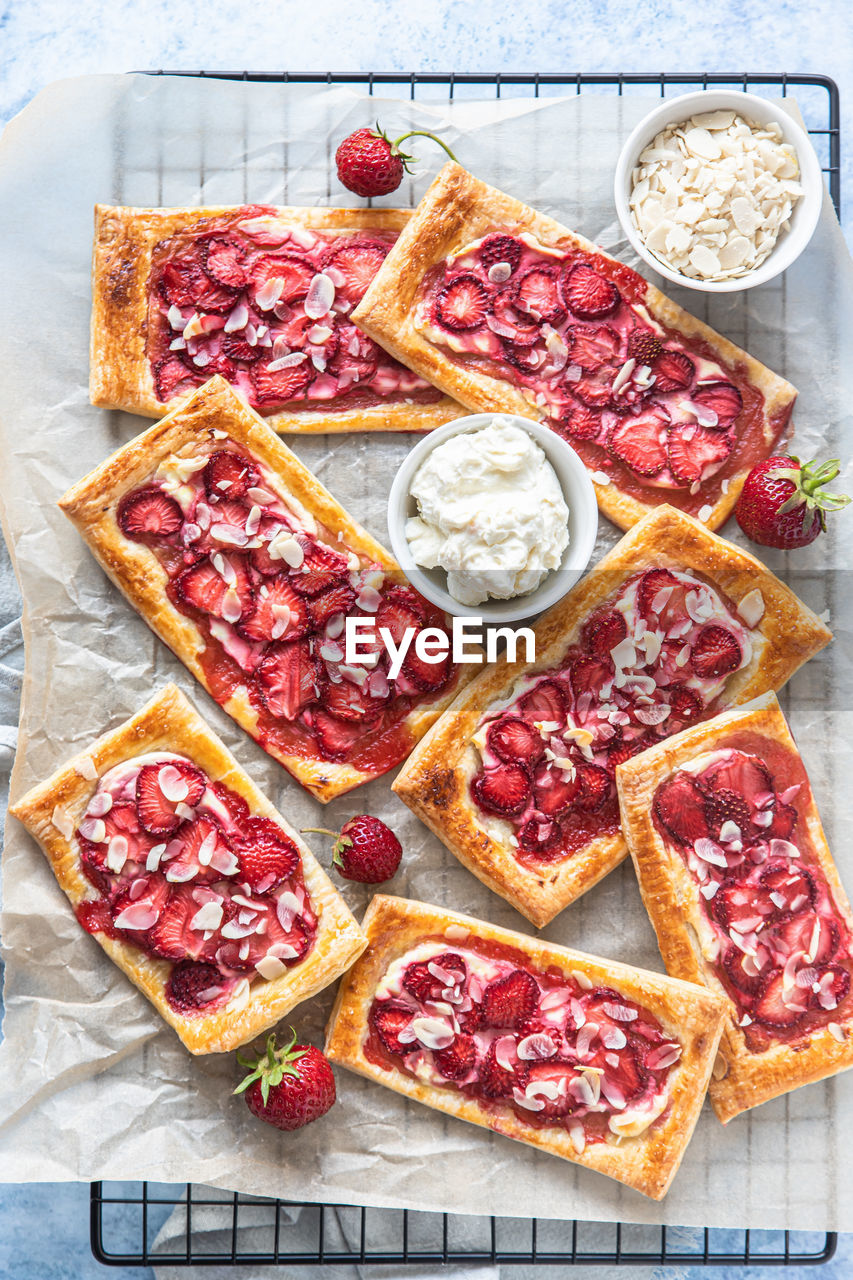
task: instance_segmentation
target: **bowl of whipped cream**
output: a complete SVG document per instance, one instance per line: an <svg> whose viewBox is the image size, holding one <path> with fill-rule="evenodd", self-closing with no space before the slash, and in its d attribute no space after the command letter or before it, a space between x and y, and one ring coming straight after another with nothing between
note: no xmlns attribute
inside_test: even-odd
<svg viewBox="0 0 853 1280"><path fill-rule="evenodd" d="M390 541L397 560L416 589L449 614L483 618L486 623L506 623L534 617L564 597L586 569L595 544L598 514L594 490L585 466L570 445L549 428L514 414L484 413L460 418L425 435L408 454L393 482L389 499L388 520Z"/></svg>

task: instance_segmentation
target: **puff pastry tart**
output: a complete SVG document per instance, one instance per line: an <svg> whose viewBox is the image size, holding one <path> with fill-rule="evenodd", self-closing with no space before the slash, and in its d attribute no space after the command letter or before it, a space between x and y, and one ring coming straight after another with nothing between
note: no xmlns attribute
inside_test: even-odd
<svg viewBox="0 0 853 1280"><path fill-rule="evenodd" d="M441 908L381 895L374 898L363 921L369 947L341 984L328 1031L326 1053L335 1061L426 1105L604 1173L658 1200L664 1196L679 1165L702 1106L723 1021L722 1000L702 988L546 943Z"/></svg>
<svg viewBox="0 0 853 1280"><path fill-rule="evenodd" d="M59 503L81 532L104 569L149 624L228 713L318 799L325 801L397 765L453 696L461 674L446 658L427 666L410 650L396 679L389 679L387 655L381 644L364 664L346 665L342 638L347 614L375 618L377 628L444 626L444 616L409 588L395 561L362 529L222 378L217 377L73 487Z"/></svg>
<svg viewBox="0 0 853 1280"><path fill-rule="evenodd" d="M170 684L131 719L108 733L13 805L11 811L39 842L80 923L152 1003L192 1053L222 1052L244 1043L280 1020L293 1006L335 981L367 944L351 913L302 840L254 785L177 687Z"/></svg>
<svg viewBox="0 0 853 1280"><path fill-rule="evenodd" d="M514 412L544 421L571 443L591 471L601 511L626 530L654 506L669 502L695 515L713 530L726 521L751 466L772 452L784 435L796 389L660 293L653 285L582 237L449 163L439 173L353 314L354 321L395 356L473 410Z"/></svg>
<svg viewBox="0 0 853 1280"><path fill-rule="evenodd" d="M571 592L536 623L536 663L500 662L480 674L428 734L395 781L394 789L472 872L540 927L622 861L627 852L620 828L614 773L618 764L675 732L781 684L832 637L823 623L754 557L712 534L693 518L664 505L643 518Z"/></svg>
<svg viewBox="0 0 853 1280"><path fill-rule="evenodd" d="M383 351L351 322L351 313L410 214L403 210L281 208L265 206L161 209L95 207L90 393L94 404L159 417L174 399L217 373L227 378L278 431L427 430L462 413L462 408Z"/></svg>
<svg viewBox="0 0 853 1280"><path fill-rule="evenodd" d="M805 768L773 693L673 737L617 770L623 828L667 969L674 976L702 984L727 1002L726 1024L710 1090L714 1108L723 1123L751 1107L853 1065L853 998L851 994L851 950L853 917L825 839Z"/></svg>

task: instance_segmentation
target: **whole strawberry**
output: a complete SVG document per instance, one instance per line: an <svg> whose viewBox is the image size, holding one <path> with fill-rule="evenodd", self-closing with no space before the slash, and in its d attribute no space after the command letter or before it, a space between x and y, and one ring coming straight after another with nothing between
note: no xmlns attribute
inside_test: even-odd
<svg viewBox="0 0 853 1280"><path fill-rule="evenodd" d="M344 824L339 834L324 828L308 828L303 830L328 835L334 840L333 851L333 863L344 878L362 883L375 884L383 882L394 876L399 867L402 855L402 849L399 841L392 831L380 820L370 815L364 814L353 817Z"/></svg>
<svg viewBox="0 0 853 1280"><path fill-rule="evenodd" d="M296 1034L291 1028L292 1038L286 1047L277 1050L275 1032L269 1035L264 1052L257 1057L249 1058L237 1053L238 1062L251 1072L235 1090L235 1094L245 1093L247 1105L254 1115L277 1128L288 1131L296 1130L324 1115L336 1101L335 1081L331 1066L325 1056L314 1046L296 1043Z"/></svg>
<svg viewBox="0 0 853 1280"><path fill-rule="evenodd" d="M809 545L825 528L825 512L839 509L849 504L850 496L826 493L822 486L832 481L839 473L841 460L835 459L819 464L815 461L804 463L794 456L773 456L756 465L748 475L736 507L737 522L748 537L760 545L789 550Z"/></svg>
<svg viewBox="0 0 853 1280"><path fill-rule="evenodd" d="M400 144L410 137L421 136L430 138L441 146L454 161L455 156L441 139L426 131L411 131L392 142L376 124L375 129L361 128L346 137L338 146L335 157L338 176L344 187L360 196L371 197L387 194L397 189L413 158L400 150Z"/></svg>

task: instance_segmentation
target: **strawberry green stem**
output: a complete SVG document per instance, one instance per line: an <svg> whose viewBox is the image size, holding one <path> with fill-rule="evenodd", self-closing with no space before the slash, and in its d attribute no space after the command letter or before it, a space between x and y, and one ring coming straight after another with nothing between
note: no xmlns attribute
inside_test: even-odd
<svg viewBox="0 0 853 1280"><path fill-rule="evenodd" d="M337 833L331 830L324 828L303 828L299 830L302 834L311 833L323 834L337 840Z"/></svg>
<svg viewBox="0 0 853 1280"><path fill-rule="evenodd" d="M284 1047L277 1050L275 1032L271 1033L267 1040L265 1050L253 1058L247 1058L241 1052L237 1052L237 1060L242 1067L251 1071L233 1092L238 1095L243 1092L255 1081L260 1081L263 1105L267 1106L270 1088L279 1085L285 1076L298 1076L298 1070L292 1065L307 1052L306 1048L294 1049L297 1037L295 1030L291 1027L291 1041Z"/></svg>
<svg viewBox="0 0 853 1280"><path fill-rule="evenodd" d="M791 457L792 467L777 468L772 474L775 479L789 480L796 487L790 497L779 507L778 514L784 514L804 504L806 518L810 512L818 511L823 526L823 512L842 509L851 502L850 496L828 493L821 487L836 478L840 470L840 459L832 459L820 464L815 460L800 465L798 458Z"/></svg>
<svg viewBox="0 0 853 1280"><path fill-rule="evenodd" d="M414 130L406 133L392 143L392 151L396 153L399 151L400 144L411 137L420 136L428 138L435 142L444 149L450 159L457 163L459 162L451 149L437 136L427 131ZM400 157L404 159L404 163L413 157Z"/></svg>

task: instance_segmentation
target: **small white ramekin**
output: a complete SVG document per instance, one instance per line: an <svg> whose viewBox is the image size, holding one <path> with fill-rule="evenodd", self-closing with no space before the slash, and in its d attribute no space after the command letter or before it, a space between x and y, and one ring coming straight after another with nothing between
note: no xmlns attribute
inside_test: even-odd
<svg viewBox="0 0 853 1280"><path fill-rule="evenodd" d="M570 445L547 427L517 415L484 413L460 418L429 433L412 448L394 478L389 496L388 525L391 547L404 572L418 591L433 603L451 615L482 618L486 624L502 624L533 618L561 599L578 580L586 568L595 544L598 522L598 510L593 486L585 466ZM569 512L569 544L564 553L560 567L549 572L533 592L507 600L488 600L477 606L464 606L448 593L446 572L441 569L425 569L415 563L405 532L407 519L417 514L417 503L409 491L415 474L430 452L452 436L481 429L498 418L524 430L542 447L558 478Z"/></svg>
<svg viewBox="0 0 853 1280"><path fill-rule="evenodd" d="M789 267L807 246L817 226L824 195L823 177L818 159L805 130L779 105L755 95L735 90L703 90L666 100L635 127L621 150L615 171L614 194L618 218L626 237L642 260L657 273L673 283L706 293L730 293L743 291L767 282ZM793 146L797 154L803 191L792 212L789 231L782 233L772 251L761 265L746 275L719 282L707 281L686 276L669 266L648 249L634 223L629 203L632 187L632 172L641 153L661 130L705 112L734 109L748 121L763 124L774 122L779 125L785 141Z"/></svg>

